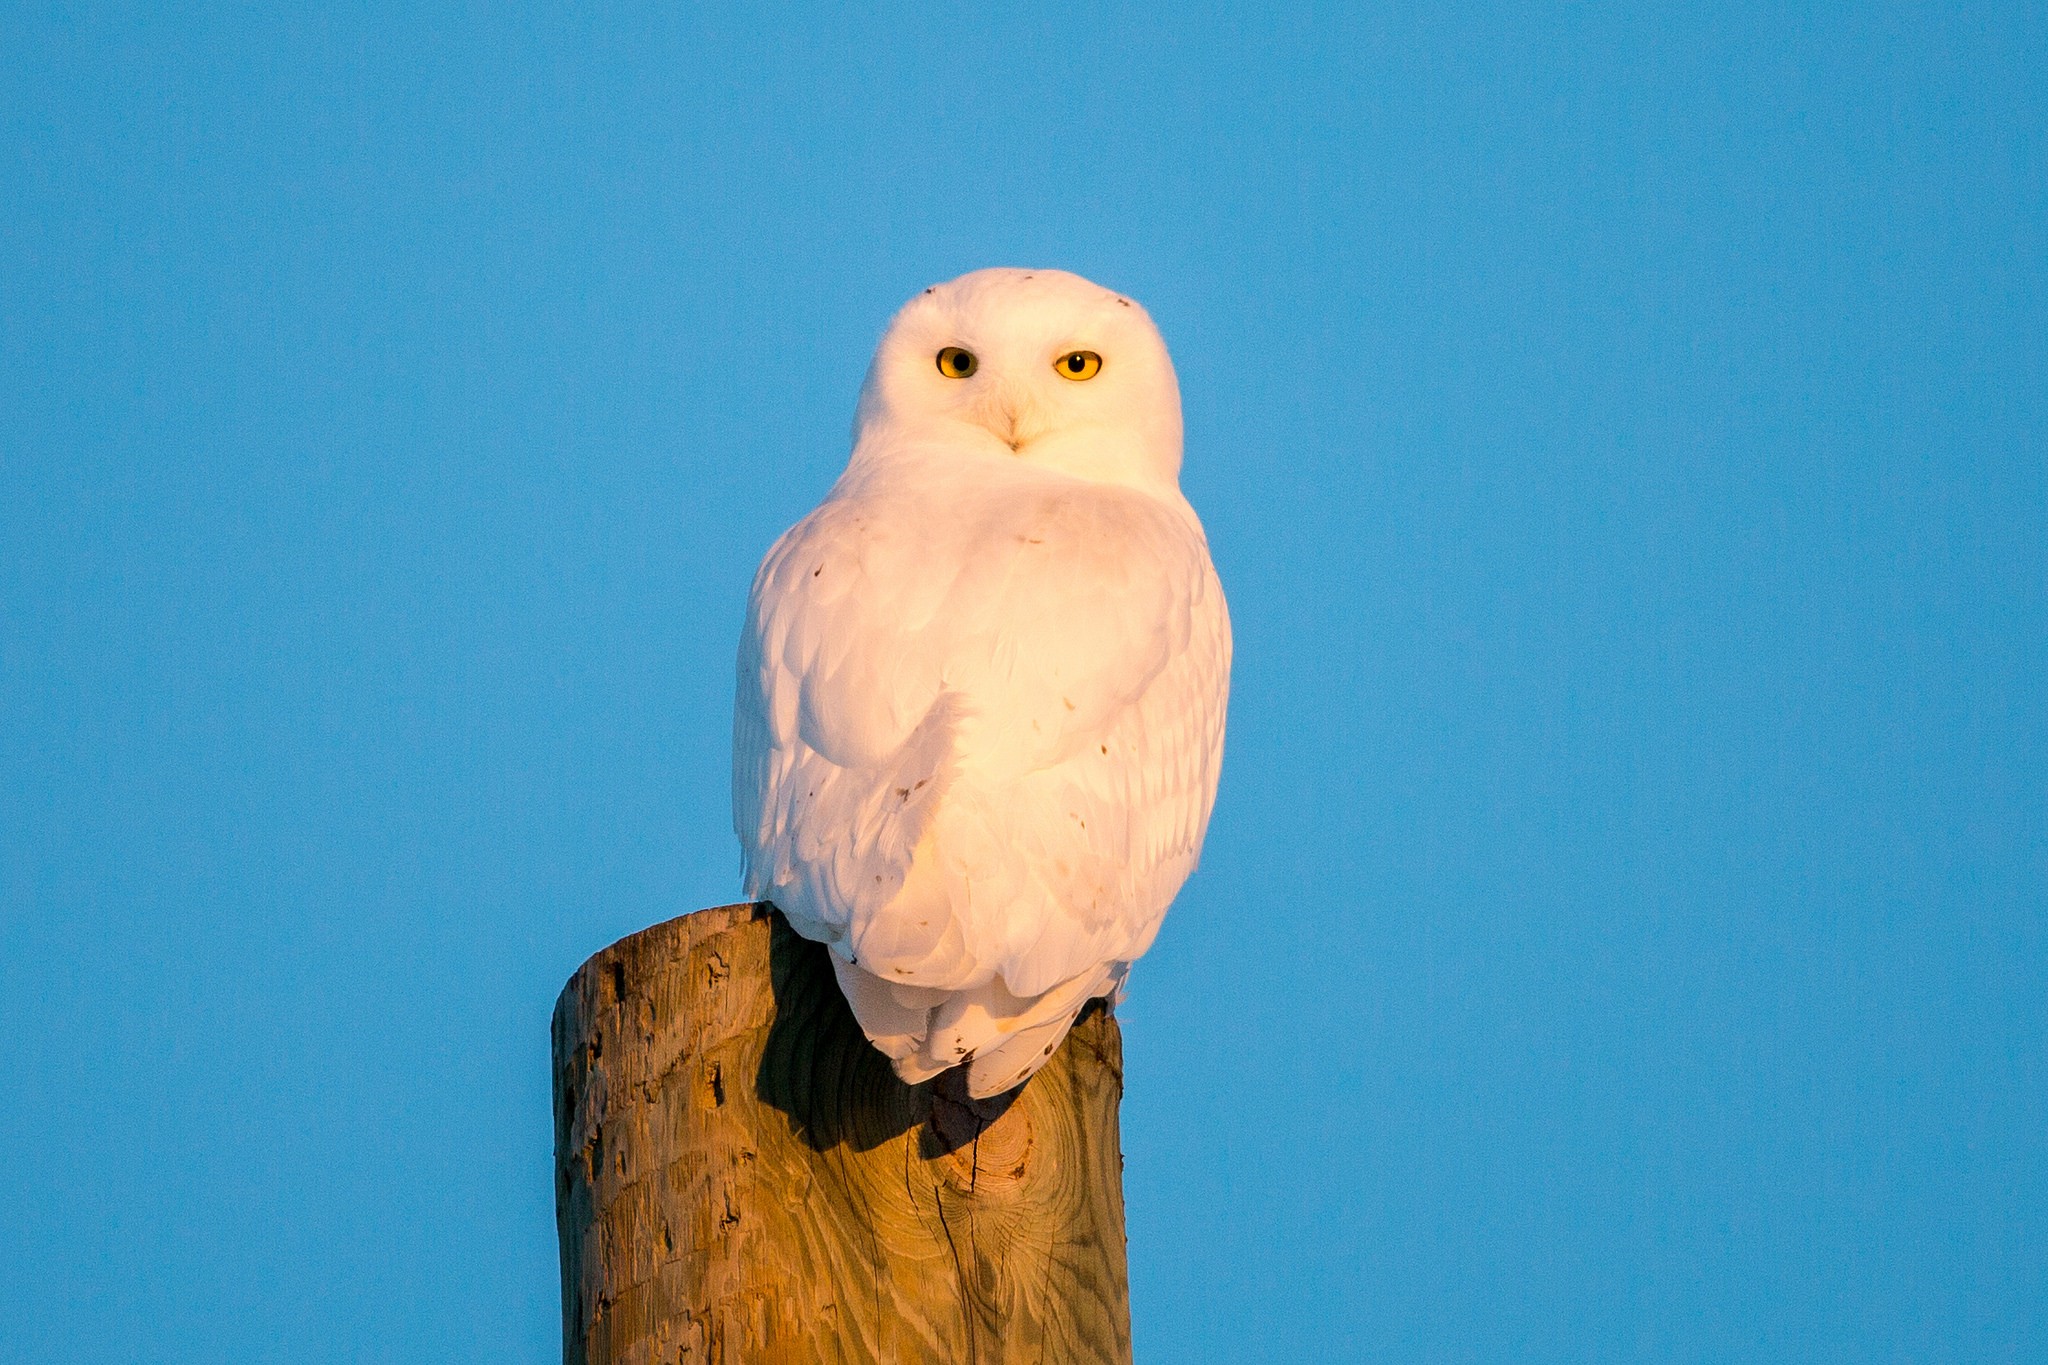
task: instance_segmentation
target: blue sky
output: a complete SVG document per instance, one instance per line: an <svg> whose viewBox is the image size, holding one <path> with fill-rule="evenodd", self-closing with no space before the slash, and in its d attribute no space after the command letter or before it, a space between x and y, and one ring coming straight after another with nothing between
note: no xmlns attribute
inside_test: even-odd
<svg viewBox="0 0 2048 1365"><path fill-rule="evenodd" d="M921 285L990 263L1068 267L1143 299L1174 349L1186 398L1187 475L1233 604L1238 650L1226 776L1206 856L1123 1007L1133 1312L1141 1361L2026 1361L2048 1356L2048 21L2041 8L1769 5L904 12L445 9L6 8L0 32L0 1361L547 1361L558 1351L546 1022L566 974L615 937L738 891L726 796L732 653L753 564L837 473L865 359L893 307Z"/></svg>

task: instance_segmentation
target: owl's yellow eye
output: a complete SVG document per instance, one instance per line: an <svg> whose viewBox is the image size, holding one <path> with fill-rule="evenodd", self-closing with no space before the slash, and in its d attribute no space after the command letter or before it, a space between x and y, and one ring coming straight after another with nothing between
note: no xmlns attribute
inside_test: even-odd
<svg viewBox="0 0 2048 1365"><path fill-rule="evenodd" d="M950 346L939 350L936 359L939 371L949 378L965 378L973 374L978 367L978 359L970 352L960 347Z"/></svg>
<svg viewBox="0 0 2048 1365"><path fill-rule="evenodd" d="M1092 351L1078 350L1060 356L1055 362L1055 369L1064 378L1078 382L1093 378L1101 369L1102 361L1100 355Z"/></svg>

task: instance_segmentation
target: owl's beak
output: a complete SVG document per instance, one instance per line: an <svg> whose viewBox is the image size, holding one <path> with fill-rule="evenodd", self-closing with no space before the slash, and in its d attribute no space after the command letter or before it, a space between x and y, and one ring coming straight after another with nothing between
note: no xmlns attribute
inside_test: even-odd
<svg viewBox="0 0 2048 1365"><path fill-rule="evenodd" d="M1027 395L1005 386L994 393L980 407L977 413L978 420L1014 452L1020 452L1024 445L1040 433L1035 406Z"/></svg>

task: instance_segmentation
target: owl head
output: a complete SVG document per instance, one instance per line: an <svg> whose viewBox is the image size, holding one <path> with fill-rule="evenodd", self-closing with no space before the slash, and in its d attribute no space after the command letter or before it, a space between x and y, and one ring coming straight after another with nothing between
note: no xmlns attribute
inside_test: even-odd
<svg viewBox="0 0 2048 1365"><path fill-rule="evenodd" d="M1176 487L1182 449L1182 421L1176 376L1163 341L1145 310L1126 297L1065 271L1000 268L977 271L926 289L900 309L877 349L864 384L854 426L855 462L907 455L928 459L1024 461L1090 480L1149 488Z"/></svg>

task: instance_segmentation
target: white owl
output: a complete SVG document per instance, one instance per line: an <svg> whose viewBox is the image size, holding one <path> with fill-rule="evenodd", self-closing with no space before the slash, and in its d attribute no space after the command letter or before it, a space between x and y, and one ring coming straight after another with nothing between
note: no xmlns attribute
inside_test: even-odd
<svg viewBox="0 0 2048 1365"><path fill-rule="evenodd" d="M1026 1081L1050 1056L1089 998L1117 994L1197 860L1215 796L1222 752L1231 644L1226 606L1199 520L1178 488L1183 429L1175 371L1150 317L1132 301L1066 272L991 269L927 289L898 312L873 358L856 411L851 461L823 503L776 541L755 577L739 654L734 744L734 812L749 898L771 900L799 933L829 945L838 980L865 1034L910 1084L964 1063L971 1096L996 1096Z"/></svg>

